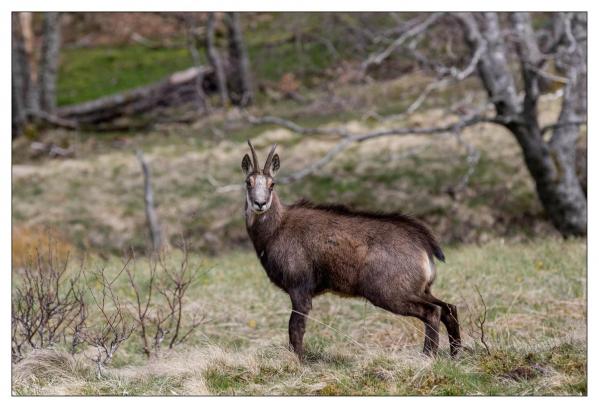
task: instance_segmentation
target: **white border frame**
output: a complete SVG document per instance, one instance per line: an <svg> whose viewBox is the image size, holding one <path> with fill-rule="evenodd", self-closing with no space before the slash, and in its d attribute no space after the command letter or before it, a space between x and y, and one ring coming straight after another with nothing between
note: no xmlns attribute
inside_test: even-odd
<svg viewBox="0 0 599 408"><path fill-rule="evenodd" d="M2 227L0 231L1 270L7 283L11 272L11 156L11 147L8 143L11 123L10 78L11 21L10 16L11 11L194 11L431 11L445 10L506 11L588 11L588 24L589 44L588 113L589 129L594 129L593 120L596 107L594 100L595 79L593 70L597 64L597 2L574 0L567 1L547 0L540 2L505 0L498 2L483 2L475 0L411 2L372 0L366 1L346 0L303 0L298 3L273 0L256 0L243 2L232 0L209 0L205 1L177 0L149 0L124 4L122 0L57 1L21 0L17 3L5 1L1 4L0 36L2 54L6 59L2 66L2 128L5 141L0 149L0 161L2 168L0 179L0 214ZM90 407L101 407L134 403L162 406L166 403L189 406L232 404L255 405L262 407L303 407L307 404L326 405L338 403L345 407L373 404L380 406L396 406L400 404L417 404L422 406L453 405L464 407L492 406L538 404L548 407L559 404L590 405L596 406L599 401L596 390L597 353L592 346L597 343L597 304L592 296L588 296L588 397L487 397L483 399L475 397L427 398L419 397L349 397L321 398L312 397L308 400L300 397L181 397L165 401L166 396L132 400L115 397L90 397L83 400L79 397L11 397L11 383L9 343L11 284L5 284L2 289L1 318L2 335L0 339L0 348L2 399L3 406L33 404L37 406L58 405L62 407L79 406L83 403ZM588 170L589 176L588 199L588 294L598 293L599 289L595 275L599 258L599 251L595 253L597 217L591 210L597 202L599 167L592 159L597 143L590 132L588 143Z"/></svg>

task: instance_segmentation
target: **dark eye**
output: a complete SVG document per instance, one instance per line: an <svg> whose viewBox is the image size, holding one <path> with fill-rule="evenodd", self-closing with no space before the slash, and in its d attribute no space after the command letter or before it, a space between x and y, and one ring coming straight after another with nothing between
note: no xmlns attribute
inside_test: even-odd
<svg viewBox="0 0 599 408"><path fill-rule="evenodd" d="M248 179L246 182L246 184L248 189L252 187L251 183Z"/></svg>
<svg viewBox="0 0 599 408"><path fill-rule="evenodd" d="M273 189L275 185L275 184L273 181L270 186L270 190L274 190Z"/></svg>

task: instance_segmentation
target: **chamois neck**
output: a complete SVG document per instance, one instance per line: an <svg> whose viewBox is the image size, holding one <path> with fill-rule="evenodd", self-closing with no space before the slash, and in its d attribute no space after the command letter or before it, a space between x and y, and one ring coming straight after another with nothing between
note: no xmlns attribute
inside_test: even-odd
<svg viewBox="0 0 599 408"><path fill-rule="evenodd" d="M277 194L274 190L271 194L272 201L269 210L262 214L257 214L249 207L247 201L245 207L245 212L246 226L249 234L255 246L256 250L262 250L270 238L275 234L281 223L286 209L284 205L280 201Z"/></svg>

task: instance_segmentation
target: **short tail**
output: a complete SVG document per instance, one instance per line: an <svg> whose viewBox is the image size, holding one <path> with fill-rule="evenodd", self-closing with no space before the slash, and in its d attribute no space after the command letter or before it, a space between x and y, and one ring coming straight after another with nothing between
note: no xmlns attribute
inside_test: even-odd
<svg viewBox="0 0 599 408"><path fill-rule="evenodd" d="M431 244L433 255L442 262L445 262L445 256L442 250L439 245L435 242Z"/></svg>
<svg viewBox="0 0 599 408"><path fill-rule="evenodd" d="M443 251L435 239L433 239L429 241L429 246L430 244L431 251L435 257L436 258L442 262L445 262L445 255Z"/></svg>

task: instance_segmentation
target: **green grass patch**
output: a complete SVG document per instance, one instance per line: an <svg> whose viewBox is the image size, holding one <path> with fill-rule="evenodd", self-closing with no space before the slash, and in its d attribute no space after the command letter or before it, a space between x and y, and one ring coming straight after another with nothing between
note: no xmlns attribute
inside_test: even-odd
<svg viewBox="0 0 599 408"><path fill-rule="evenodd" d="M62 50L57 89L58 105L66 105L78 103L94 99L140 86L156 81L174 72L191 66L192 61L186 48L150 48L139 45L127 45L118 47L72 48Z"/></svg>

